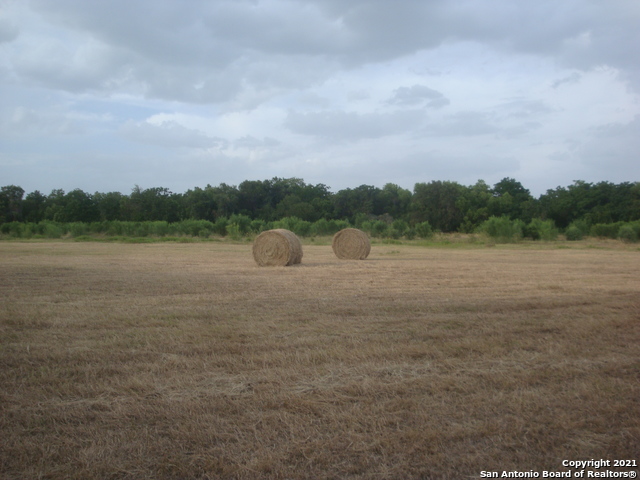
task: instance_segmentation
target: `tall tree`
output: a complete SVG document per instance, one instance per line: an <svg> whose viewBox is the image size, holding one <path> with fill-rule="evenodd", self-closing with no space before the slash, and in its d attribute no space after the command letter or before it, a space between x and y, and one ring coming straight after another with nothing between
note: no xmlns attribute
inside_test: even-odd
<svg viewBox="0 0 640 480"><path fill-rule="evenodd" d="M30 222L37 223L45 219L47 197L36 189L34 192L27 194L23 202L23 217L25 221Z"/></svg>
<svg viewBox="0 0 640 480"><path fill-rule="evenodd" d="M521 219L527 223L531 221L535 211L535 202L529 190L525 188L520 182L508 177L495 184L492 192L493 196L488 206L490 215L495 216L501 216L505 215L512 219Z"/></svg>
<svg viewBox="0 0 640 480"><path fill-rule="evenodd" d="M412 197L411 191L400 187L398 185L391 183L386 183L379 194L380 203L379 207L383 214L387 214L396 219L405 219L408 215Z"/></svg>
<svg viewBox="0 0 640 480"><path fill-rule="evenodd" d="M125 220L123 212L128 199L124 195L119 192L112 192L104 193L96 192L93 197L99 213L99 219L102 221L106 221Z"/></svg>
<svg viewBox="0 0 640 480"><path fill-rule="evenodd" d="M181 195L172 193L169 189L161 187L155 187L143 190L137 185L134 188L124 209L128 220L139 221L160 221L175 222L180 220L180 203Z"/></svg>
<svg viewBox="0 0 640 480"><path fill-rule="evenodd" d="M92 196L79 189L75 189L68 193L63 197L58 205L61 206L54 215L53 220L61 222L85 222L87 223L99 220L99 212L96 204Z"/></svg>
<svg viewBox="0 0 640 480"><path fill-rule="evenodd" d="M333 197L334 207L334 217L340 219L348 219L353 222L357 214L374 215L380 215L385 212L381 212L380 189L376 187L368 185L362 185L353 189L348 188L337 192Z"/></svg>
<svg viewBox="0 0 640 480"><path fill-rule="evenodd" d="M21 187L13 185L9 185L0 188L0 223L6 222L21 221L22 219L23 197L25 192Z"/></svg>
<svg viewBox="0 0 640 480"><path fill-rule="evenodd" d="M472 186L463 189L462 193L457 202L457 206L461 211L463 215L463 222L461 226L461 230L468 233L475 231L481 224L489 218L489 205L493 196L491 187L483 180L478 180L476 184Z"/></svg>
<svg viewBox="0 0 640 480"><path fill-rule="evenodd" d="M212 186L208 185L205 189L196 187L192 190L188 190L183 196L183 207L187 218L202 220L206 220L214 222L216 218L217 205L214 196Z"/></svg>
<svg viewBox="0 0 640 480"><path fill-rule="evenodd" d="M458 202L464 191L464 187L456 182L448 181L433 181L429 183L417 183L414 188L411 205L411 218L414 223L418 223L428 221L434 229L446 232L451 232L458 231L463 223L464 213L459 207Z"/></svg>
<svg viewBox="0 0 640 480"><path fill-rule="evenodd" d="M227 218L236 213L239 213L239 194L238 189L234 186L227 185L226 183L222 183L217 187L213 187L209 188L209 185L207 188L216 204L216 218L221 217Z"/></svg>

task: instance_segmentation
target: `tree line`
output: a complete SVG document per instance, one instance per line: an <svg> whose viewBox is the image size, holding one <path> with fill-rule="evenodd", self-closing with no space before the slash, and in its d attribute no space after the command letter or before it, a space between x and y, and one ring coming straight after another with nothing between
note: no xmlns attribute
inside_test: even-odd
<svg viewBox="0 0 640 480"><path fill-rule="evenodd" d="M333 192L324 184L307 184L300 178L275 178L268 180L247 180L234 187L223 183L217 186L196 187L183 193L176 193L162 187L143 189L136 185L128 195L118 192L90 193L77 189L68 192L58 189L46 195L37 190L26 194L21 187L13 185L0 187L0 225L13 222L32 223L47 221L63 223L122 222L164 222L168 224L199 220L213 223L233 217L266 223L292 218L311 223L322 221L342 221L354 226L366 222L371 227L394 224L410 229L427 223L433 231L472 233L492 218L502 218L528 225L535 220L549 222L562 231L574 224L590 225L640 221L640 182L611 183L607 182L592 183L577 181L567 187L559 186L535 198L519 181L506 177L491 187L481 179L469 187L452 181L432 181L428 183L416 183L412 192L389 182L381 188L365 185Z"/></svg>

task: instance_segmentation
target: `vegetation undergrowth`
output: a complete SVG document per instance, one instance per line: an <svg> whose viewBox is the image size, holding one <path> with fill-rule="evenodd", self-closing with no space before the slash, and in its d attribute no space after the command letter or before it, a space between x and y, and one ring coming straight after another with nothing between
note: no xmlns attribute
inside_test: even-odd
<svg viewBox="0 0 640 480"><path fill-rule="evenodd" d="M369 235L373 244L387 244L412 243L425 246L493 245L526 242L553 242L558 240L577 241L589 238L612 239L634 244L640 241L640 221L589 225L585 222L573 222L562 234L551 220L534 219L527 224L518 219L512 219L506 216L488 218L473 232L436 232L427 221L412 225L402 221L365 220L359 219L354 225L347 221L321 219L315 222L308 222L295 217L286 217L274 222L264 222L240 215L236 215L229 218L220 218L214 222L199 220L189 220L172 223L161 221L135 222L111 221L85 223L81 222L62 223L45 220L37 223L29 222L12 222L0 224L0 240L25 240L70 239L81 242L93 241L135 243L221 241L242 242L251 241L263 231L276 228L284 228L292 231L307 243L322 244L343 228L359 228Z"/></svg>

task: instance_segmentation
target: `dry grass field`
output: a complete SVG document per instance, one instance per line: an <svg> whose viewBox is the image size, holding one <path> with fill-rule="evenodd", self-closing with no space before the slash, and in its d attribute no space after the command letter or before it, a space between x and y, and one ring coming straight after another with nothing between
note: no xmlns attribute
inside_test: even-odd
<svg viewBox="0 0 640 480"><path fill-rule="evenodd" d="M546 244L454 248L375 244L367 261L338 261L329 245L304 245L302 264L288 267L257 267L249 243L133 244L60 242L0 242L0 477L4 479L254 479L351 478L356 479L479 478L482 471L567 471L562 460L640 459L640 252L636 246L613 242L598 249L574 242L569 249Z"/></svg>

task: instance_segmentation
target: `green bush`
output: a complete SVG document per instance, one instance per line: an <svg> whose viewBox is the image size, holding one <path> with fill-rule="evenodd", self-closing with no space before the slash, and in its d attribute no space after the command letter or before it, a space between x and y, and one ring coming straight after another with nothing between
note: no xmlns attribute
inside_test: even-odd
<svg viewBox="0 0 640 480"><path fill-rule="evenodd" d="M235 223L229 223L226 227L226 231L229 237L234 240L239 240L242 238L242 234L239 225Z"/></svg>
<svg viewBox="0 0 640 480"><path fill-rule="evenodd" d="M552 220L543 220L535 217L524 229L523 234L528 237L534 240L538 240L551 241L557 238L559 233Z"/></svg>
<svg viewBox="0 0 640 480"><path fill-rule="evenodd" d="M85 235L88 233L88 225L80 222L73 222L66 225L68 231L72 237L77 237Z"/></svg>
<svg viewBox="0 0 640 480"><path fill-rule="evenodd" d="M148 222L149 226L149 231L150 235L155 236L161 237L166 236L170 234L171 230L169 223L165 221L152 221Z"/></svg>
<svg viewBox="0 0 640 480"><path fill-rule="evenodd" d="M218 217L213 225L213 232L219 235L224 236L227 234L226 225L229 223L227 218L223 217Z"/></svg>
<svg viewBox="0 0 640 480"><path fill-rule="evenodd" d="M328 220L323 218L318 220L310 225L309 229L308 234L315 236L322 236L333 235L344 228L349 227L349 223L345 221L337 220Z"/></svg>
<svg viewBox="0 0 640 480"><path fill-rule="evenodd" d="M431 225L428 221L426 221L416 224L414 228L417 236L423 239L427 239L432 237L435 234Z"/></svg>
<svg viewBox="0 0 640 480"><path fill-rule="evenodd" d="M399 236L402 237L409 229L409 224L403 220L397 219L399 220L394 220L391 224L391 228L396 231Z"/></svg>
<svg viewBox="0 0 640 480"><path fill-rule="evenodd" d="M25 224L18 222L11 222L0 225L0 232L11 237L16 238L22 238L25 233Z"/></svg>
<svg viewBox="0 0 640 480"><path fill-rule="evenodd" d="M256 234L258 234L268 229L267 227L267 223L265 221L257 219L258 220L255 220L251 221L250 227L250 231Z"/></svg>
<svg viewBox="0 0 640 480"><path fill-rule="evenodd" d="M284 217L278 221L274 222L274 228L280 228L289 230L299 236L308 236L311 231L312 222L304 221L297 217Z"/></svg>
<svg viewBox="0 0 640 480"><path fill-rule="evenodd" d="M241 235L245 235L249 233L251 229L251 225L252 221L250 217L246 215L238 214L233 214L229 219L229 223L237 225Z"/></svg>
<svg viewBox="0 0 640 480"><path fill-rule="evenodd" d="M565 236L567 240L572 241L578 241L583 239L584 238L584 234L582 230L578 227L573 225L570 225L565 231Z"/></svg>
<svg viewBox="0 0 640 480"><path fill-rule="evenodd" d="M385 222L381 220L377 220L371 225L372 232L371 232L373 236L380 238L386 237L389 233L389 225Z"/></svg>
<svg viewBox="0 0 640 480"><path fill-rule="evenodd" d="M585 237L589 235L589 225L586 220L575 220L569 225L565 231L565 237L570 241L576 241L581 240Z"/></svg>
<svg viewBox="0 0 640 480"><path fill-rule="evenodd" d="M639 237L638 233L631 224L628 224L621 226L618 232L618 238L626 242L634 242L632 243L638 242Z"/></svg>
<svg viewBox="0 0 640 480"><path fill-rule="evenodd" d="M314 236L319 236L328 235L332 234L332 233L329 227L329 223L326 219L322 218L314 222L311 226L310 233Z"/></svg>
<svg viewBox="0 0 640 480"><path fill-rule="evenodd" d="M170 229L172 234L180 234L193 237L207 237L216 229L212 222L205 220L196 220L190 219L188 220L184 220L175 224Z"/></svg>
<svg viewBox="0 0 640 480"><path fill-rule="evenodd" d="M524 223L520 220L512 220L506 216L498 217L492 216L481 225L480 230L484 232L497 242L504 243L511 243L519 240L523 237Z"/></svg>
<svg viewBox="0 0 640 480"><path fill-rule="evenodd" d="M615 222L617 223L601 224L596 224L591 227L590 232L591 236L608 238L617 239L620 228L626 223L622 222Z"/></svg>

